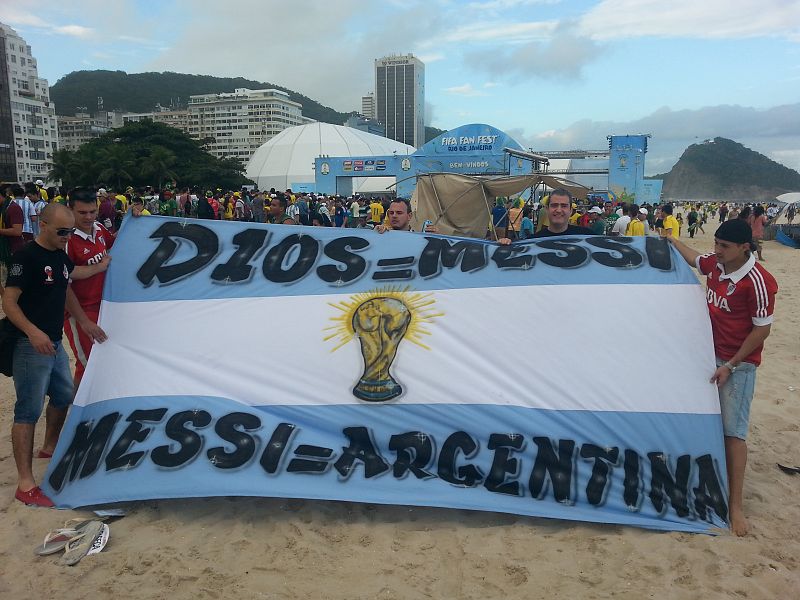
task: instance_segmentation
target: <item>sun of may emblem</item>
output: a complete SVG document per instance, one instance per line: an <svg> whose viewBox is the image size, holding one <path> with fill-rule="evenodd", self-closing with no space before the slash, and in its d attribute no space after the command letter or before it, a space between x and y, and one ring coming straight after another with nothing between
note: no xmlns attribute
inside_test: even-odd
<svg viewBox="0 0 800 600"><path fill-rule="evenodd" d="M359 399L372 402L383 402L397 397L403 392L403 388L390 373L390 368L396 356L400 342L405 339L425 349L430 349L423 342L423 337L431 334L424 326L443 315L432 308L435 301L430 293L411 292L408 287L391 287L357 294L345 302L329 304L341 312L330 319L336 323L325 330L329 332L324 341L335 340L336 344L332 351L337 350L353 339L359 339L364 365L364 372L352 392Z"/></svg>

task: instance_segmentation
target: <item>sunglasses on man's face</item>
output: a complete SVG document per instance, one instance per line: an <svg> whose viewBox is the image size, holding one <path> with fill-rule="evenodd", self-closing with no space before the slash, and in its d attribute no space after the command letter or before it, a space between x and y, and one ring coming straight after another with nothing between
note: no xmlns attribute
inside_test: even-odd
<svg viewBox="0 0 800 600"><path fill-rule="evenodd" d="M76 230L75 226L70 228L57 228L56 230L56 234L61 237L67 237L71 235L76 231Z"/></svg>

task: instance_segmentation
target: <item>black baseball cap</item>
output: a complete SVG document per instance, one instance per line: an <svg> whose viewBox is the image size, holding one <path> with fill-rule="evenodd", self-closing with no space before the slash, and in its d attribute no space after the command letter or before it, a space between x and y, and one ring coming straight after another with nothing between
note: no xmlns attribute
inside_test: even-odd
<svg viewBox="0 0 800 600"><path fill-rule="evenodd" d="M722 240L738 244L752 243L752 229L743 219L736 219L728 220L721 224L714 234L716 238Z"/></svg>

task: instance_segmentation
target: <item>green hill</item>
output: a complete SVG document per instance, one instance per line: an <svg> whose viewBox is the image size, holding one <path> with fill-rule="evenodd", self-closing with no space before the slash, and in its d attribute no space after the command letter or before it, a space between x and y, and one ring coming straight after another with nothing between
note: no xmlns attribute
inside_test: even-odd
<svg viewBox="0 0 800 600"><path fill-rule="evenodd" d="M78 112L78 107L84 107L90 112L97 111L98 97L103 99L102 109L112 111L151 112L157 103L163 106L179 105L186 106L190 95L231 92L238 88L261 89L277 89L287 92L292 100L303 104L303 115L318 121L342 125L352 113L339 112L299 93L280 85L241 78L228 78L167 72L154 72L131 74L121 71L96 70L92 71L83 70L70 73L57 81L50 89L50 97L56 105L57 114L70 116ZM426 140L432 139L444 131L426 126Z"/></svg>
<svg viewBox="0 0 800 600"><path fill-rule="evenodd" d="M97 109L98 97L103 98L103 109L136 112L150 112L157 103L167 107L174 103L186 106L191 95L232 92L237 88L262 89L277 89L287 92L292 100L303 104L303 115L319 121L342 125L350 114L339 112L303 95L276 84L239 78L225 78L202 75L193 75L169 72L158 73L154 72L131 74L120 71L94 70L73 72L58 80L50 89L50 94L59 115L72 115L81 107L87 107L90 113Z"/></svg>
<svg viewBox="0 0 800 600"><path fill-rule="evenodd" d="M664 179L663 196L669 199L691 198L704 199L725 199L769 201L783 193L800 190L800 173L776 162L763 155L729 139L718 137L703 143L690 145L670 172L656 177Z"/></svg>

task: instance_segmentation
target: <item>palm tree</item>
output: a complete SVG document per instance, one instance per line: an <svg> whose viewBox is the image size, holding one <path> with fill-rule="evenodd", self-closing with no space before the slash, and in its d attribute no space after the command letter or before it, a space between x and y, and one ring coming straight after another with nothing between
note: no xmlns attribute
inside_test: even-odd
<svg viewBox="0 0 800 600"><path fill-rule="evenodd" d="M99 158L101 169L97 180L115 182L118 190L122 189L122 181L132 181L136 163L130 150L125 146L117 144L112 144L101 151Z"/></svg>
<svg viewBox="0 0 800 600"><path fill-rule="evenodd" d="M157 180L158 189L161 189L162 183L165 179L177 179L176 173L171 169L176 162L176 155L170 150L162 146L154 146L151 150L149 155L141 159L140 164L140 170L142 175L146 177L151 177Z"/></svg>
<svg viewBox="0 0 800 600"><path fill-rule="evenodd" d="M85 144L79 148L72 160L72 170L74 178L75 185L93 185L99 178L100 166L99 150L92 144Z"/></svg>
<svg viewBox="0 0 800 600"><path fill-rule="evenodd" d="M56 182L60 181L62 185L69 188L73 186L76 175L75 169L76 165L75 163L76 153L65 149L61 149L53 152L52 164L52 168L48 173L48 180Z"/></svg>

